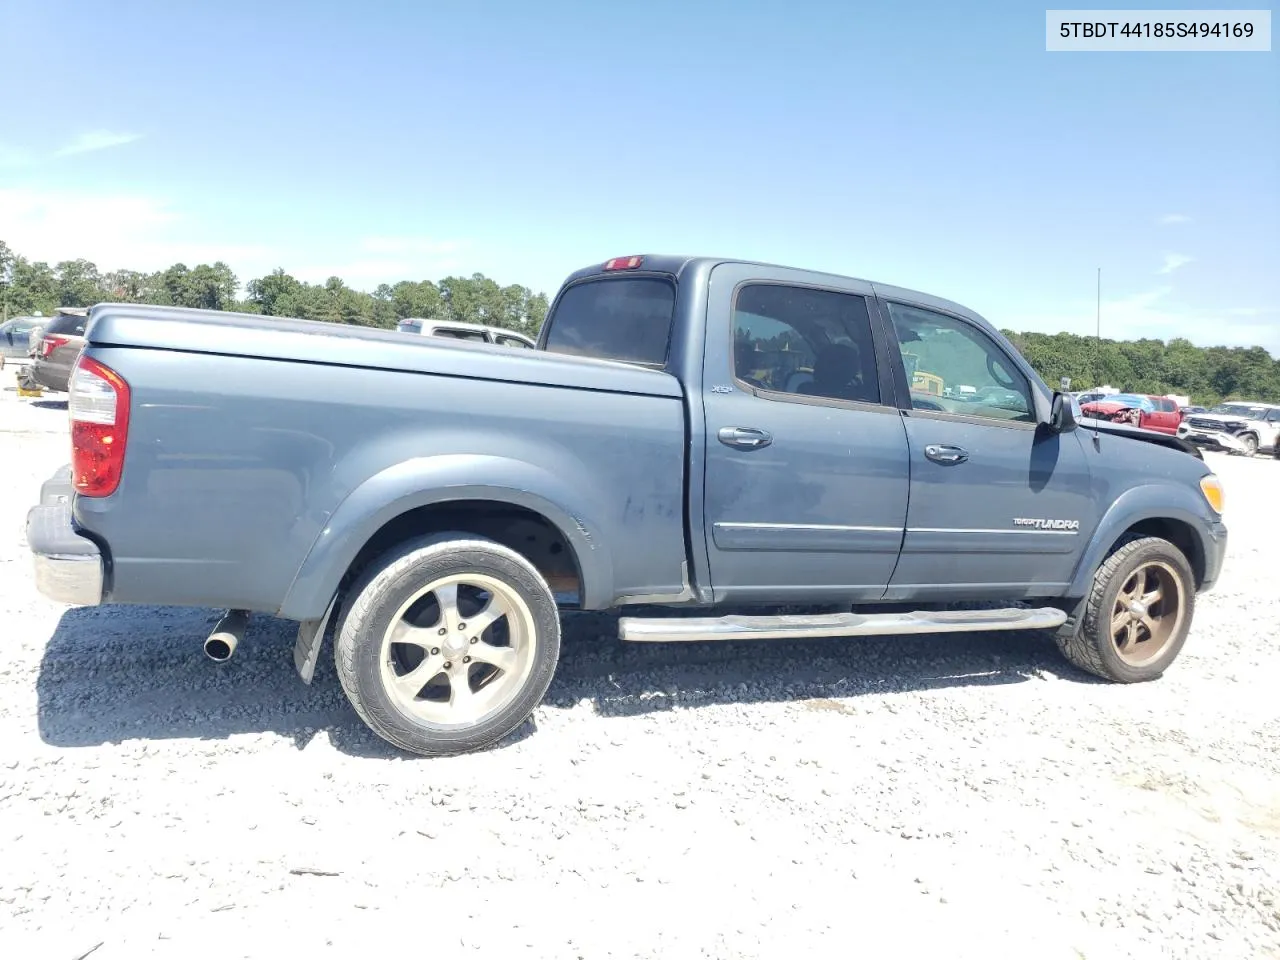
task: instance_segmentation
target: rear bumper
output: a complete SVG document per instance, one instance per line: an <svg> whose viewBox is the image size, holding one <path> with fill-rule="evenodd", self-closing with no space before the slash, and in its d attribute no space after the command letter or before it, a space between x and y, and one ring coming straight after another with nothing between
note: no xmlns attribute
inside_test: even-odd
<svg viewBox="0 0 1280 960"><path fill-rule="evenodd" d="M104 559L98 545L76 531L72 518L71 501L73 492L69 467L65 467L42 485L40 505L31 508L27 515L26 536L33 557L36 585L41 594L58 602L75 605L95 605L101 603L104 583Z"/></svg>
<svg viewBox="0 0 1280 960"><path fill-rule="evenodd" d="M67 372L36 359L28 366L28 377L36 383L48 390L56 392L67 392L68 388L67 377Z"/></svg>

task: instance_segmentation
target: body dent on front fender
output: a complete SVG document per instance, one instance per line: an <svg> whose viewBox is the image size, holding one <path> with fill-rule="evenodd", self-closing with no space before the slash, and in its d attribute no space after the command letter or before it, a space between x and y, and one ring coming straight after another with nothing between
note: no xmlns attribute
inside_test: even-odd
<svg viewBox="0 0 1280 960"><path fill-rule="evenodd" d="M363 546L384 524L409 510L453 501L480 500L525 508L540 514L557 527L573 551L581 577L582 604L586 609L607 605L613 596L614 582L611 555L591 533L601 529L596 519L602 512L584 488L529 462L489 455L447 454L410 459L390 466L363 482L341 503L307 555L282 604L278 615L290 619L304 620L316 618L327 607L344 574Z"/></svg>
<svg viewBox="0 0 1280 960"><path fill-rule="evenodd" d="M1119 538L1130 528L1145 521L1176 521L1187 525L1194 533L1200 556L1188 558L1211 584L1221 563L1222 540L1224 528L1198 489L1172 482L1157 482L1128 488L1114 500L1100 520L1088 545L1078 561L1067 595L1071 597L1082 597L1087 593L1096 572Z"/></svg>

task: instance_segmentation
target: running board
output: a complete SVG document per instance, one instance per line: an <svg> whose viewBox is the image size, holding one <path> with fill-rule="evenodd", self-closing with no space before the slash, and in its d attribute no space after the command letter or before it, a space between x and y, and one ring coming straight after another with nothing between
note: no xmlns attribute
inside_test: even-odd
<svg viewBox="0 0 1280 960"><path fill-rule="evenodd" d="M692 618L654 618L622 617L619 622L619 638L625 641L656 642L763 639L770 640L941 633L1002 630L1031 630L1056 628L1066 622L1067 614L1054 606L1034 609L1013 608L982 610L897 612L890 613L759 616L735 616Z"/></svg>

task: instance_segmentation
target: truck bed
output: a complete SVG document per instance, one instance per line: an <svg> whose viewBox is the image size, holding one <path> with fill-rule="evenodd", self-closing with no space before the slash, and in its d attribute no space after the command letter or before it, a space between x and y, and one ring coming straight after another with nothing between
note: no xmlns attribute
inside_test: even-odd
<svg viewBox="0 0 1280 960"><path fill-rule="evenodd" d="M363 540L400 513L435 502L486 496L494 491L473 486L475 476L505 477L505 502L559 517L581 544L579 562L593 565L589 601L608 605L616 595L676 593L683 583L685 418L679 383L666 373L618 363L416 337L389 331L247 315L129 306L102 310L89 332L87 353L116 371L131 385L132 411L121 487L106 499L75 498L76 525L110 548L106 594L110 601L243 608L303 619L320 617L329 599L323 577L309 575L304 562L313 554L331 568L340 544ZM629 546L609 557L591 547L597 541ZM348 529L343 516L359 516L359 529Z"/></svg>

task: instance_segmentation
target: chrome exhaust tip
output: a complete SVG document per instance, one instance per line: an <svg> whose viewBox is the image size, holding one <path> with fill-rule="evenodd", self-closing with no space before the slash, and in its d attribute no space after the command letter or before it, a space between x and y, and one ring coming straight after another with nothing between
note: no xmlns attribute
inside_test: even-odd
<svg viewBox="0 0 1280 960"><path fill-rule="evenodd" d="M214 629L204 642L204 653L214 662L225 662L231 659L242 637L248 621L249 613L244 610L231 610L219 620Z"/></svg>

